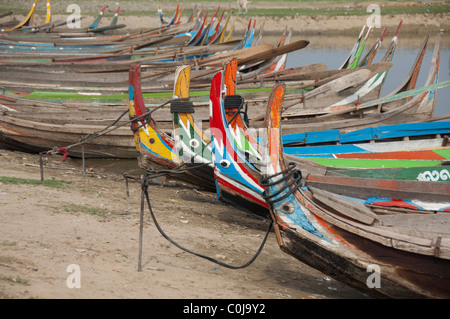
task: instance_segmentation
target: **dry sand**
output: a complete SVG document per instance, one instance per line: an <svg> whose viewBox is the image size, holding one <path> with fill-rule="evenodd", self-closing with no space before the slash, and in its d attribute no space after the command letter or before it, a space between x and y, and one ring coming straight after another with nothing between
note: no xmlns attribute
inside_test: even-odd
<svg viewBox="0 0 450 319"><path fill-rule="evenodd" d="M50 156L45 165L44 176L47 181L53 179L71 182L59 189L41 185L35 185L0 183L0 298L171 298L224 298L289 299L366 298L368 297L344 285L303 264L280 250L272 232L260 255L253 264L243 269L229 269L183 251L164 239L155 227L147 208L144 217L145 225L143 233L142 271L138 272L140 197L140 185L136 182L130 182L130 198L128 203L124 178L119 174L113 174L99 166L89 167L94 172L83 179L78 162L69 159L62 164L60 156ZM267 231L268 222L219 202L214 194L177 185L171 186L150 185L149 192L153 209L163 230L178 243L193 251L235 266L243 265L252 257L259 247ZM39 156L0 149L0 176L40 180ZM73 273L66 270L72 263L80 267L81 288L68 288L67 279Z"/></svg>

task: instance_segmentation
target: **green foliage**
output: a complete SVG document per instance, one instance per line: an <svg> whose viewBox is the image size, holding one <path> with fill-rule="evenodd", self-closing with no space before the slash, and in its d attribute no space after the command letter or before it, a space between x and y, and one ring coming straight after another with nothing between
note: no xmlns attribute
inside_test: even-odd
<svg viewBox="0 0 450 319"><path fill-rule="evenodd" d="M35 185L41 185L54 188L62 188L71 183L71 182L55 180L44 180L44 184L43 182L42 184L40 180L31 179L27 179L11 177L0 176L0 182L6 184L11 184L16 185L20 184Z"/></svg>
<svg viewBox="0 0 450 319"><path fill-rule="evenodd" d="M113 214L113 213L105 209L104 209L82 205L74 204L68 204L63 206L63 210L66 212L78 212L93 215L105 217L105 216Z"/></svg>
<svg viewBox="0 0 450 319"><path fill-rule="evenodd" d="M25 285L28 285L28 280L25 280L19 277L14 278L8 277L2 276L4 277L1 277L2 280L11 282Z"/></svg>

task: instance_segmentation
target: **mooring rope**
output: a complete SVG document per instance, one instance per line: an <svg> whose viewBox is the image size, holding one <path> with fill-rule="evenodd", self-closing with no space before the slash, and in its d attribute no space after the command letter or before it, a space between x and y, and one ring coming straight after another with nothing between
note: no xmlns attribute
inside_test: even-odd
<svg viewBox="0 0 450 319"><path fill-rule="evenodd" d="M244 103L244 99L239 95L228 95L227 97L226 95L224 102L224 106L226 110L226 113L230 113L233 114L231 118L228 122L228 126L239 114L243 114L243 119L244 123L248 126L249 122L249 120L247 112L248 108L248 104L246 102L245 104L245 108L243 111ZM236 111L232 111L231 109L236 109Z"/></svg>
<svg viewBox="0 0 450 319"><path fill-rule="evenodd" d="M186 252L210 261L224 267L232 269L240 269L248 267L254 262L261 252L272 229L272 221L269 219L269 227L261 244L254 256L246 263L240 266L235 266L224 263L214 258L194 252L184 247L173 240L163 231L157 220L152 208L148 192L148 179L150 175L153 178L170 174L178 174L207 165L211 164L210 162L184 167L185 165L193 163L184 162L183 164L174 169L160 170L155 170L147 169L145 177L142 181L142 192L144 193L149 210L154 223L157 229L165 239L180 249ZM128 110L124 112L111 124L100 130L93 133L89 134L78 142L65 147L56 148L58 153L63 153L63 161L68 155L68 150L73 147L83 144L92 139L97 138L113 131L121 127L144 118L151 116L152 113L170 103L174 101L177 103L181 100L177 99L175 100L170 100L139 116L130 117L130 120L119 125L115 126L120 120L124 116L130 111ZM210 141L198 152L193 157L193 159L201 153L211 142ZM243 105L241 104L233 118L241 111ZM123 174L125 178L133 178L127 174ZM54 148L46 153L55 152L55 148ZM138 127L138 128L146 124L144 123ZM111 127L112 129L108 131Z"/></svg>
<svg viewBox="0 0 450 319"><path fill-rule="evenodd" d="M302 175L301 171L297 169L295 163L292 162L288 164L288 168L278 173L271 175L267 176L263 176L260 180L260 185L265 187L262 197L265 199L268 204L272 204L283 200L295 192L299 188L301 187L301 183ZM269 187L275 185L285 183L280 189L273 193L269 194ZM278 176L283 176L283 177L270 183L271 179ZM284 196L276 197L283 193L286 189L290 190L283 195ZM293 177L291 181L287 182L291 177Z"/></svg>
<svg viewBox="0 0 450 319"><path fill-rule="evenodd" d="M157 229L164 238L177 247L182 250L188 253L204 259L230 269L242 269L247 267L251 265L257 258L261 252L264 246L271 231L272 227L272 222L273 221L269 220L269 226L264 238L260 246L255 254L249 261L244 264L240 266L234 266L220 261L214 258L198 253L192 251L186 248L179 244L168 236L163 230L159 224L153 211L150 201L148 191L148 180L146 176L141 183L142 191L144 192L147 204L153 221Z"/></svg>
<svg viewBox="0 0 450 319"><path fill-rule="evenodd" d="M151 114L157 110L172 102L174 100L170 100L138 116L130 117L130 120L122 123L116 126L122 117L129 113L129 109L120 114L118 118L114 122L100 130L89 134L76 143L63 147L56 147L46 152L41 153L50 153L63 154L63 162L68 155L69 149L83 144L93 139L100 137L129 124L145 118L151 117ZM134 129L138 129L147 124L145 123Z"/></svg>

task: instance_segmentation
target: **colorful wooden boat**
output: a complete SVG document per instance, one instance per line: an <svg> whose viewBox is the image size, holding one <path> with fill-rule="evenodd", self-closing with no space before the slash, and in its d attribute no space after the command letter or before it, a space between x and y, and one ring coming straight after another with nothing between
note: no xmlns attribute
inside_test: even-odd
<svg viewBox="0 0 450 319"><path fill-rule="evenodd" d="M33 152L40 152L51 149L55 146L61 147L74 144L74 139L79 140L86 135L100 130L111 123L123 113L123 109L107 103L101 104L77 102L76 106L69 103L54 103L25 98L24 95L2 95L0 105L2 112L0 122L2 126L2 144L17 149ZM135 148L128 144L125 149L125 144L115 148L112 139L105 143L105 148L85 146L85 157L105 157L134 158L136 154ZM155 152L158 156L163 154L172 156L174 142L166 133L156 129L156 121L152 124L155 129L155 135L161 133L171 146L165 146ZM157 92L154 98L148 96L146 100L152 100L153 105L158 105L163 103L171 97ZM76 148L72 148L69 155L77 157L81 155L80 145ZM140 74L132 77L140 77L135 87L139 87L139 95L143 106L143 98L141 89ZM60 133L59 141L54 140L58 136L49 133L52 126ZM123 119L116 123L116 126L123 125ZM155 114L154 119L160 119L159 115ZM184 114L182 120L190 117ZM149 144L142 144L144 149ZM179 121L174 116L173 121ZM66 127L68 132L63 132ZM117 131L122 133L122 129Z"/></svg>
<svg viewBox="0 0 450 319"><path fill-rule="evenodd" d="M380 179L373 183L365 179L348 178L314 175L305 175L305 185L309 188L304 190L322 202L330 204L327 198L332 197L333 205L338 211L333 213L333 218L337 214L345 223L350 225L355 233L364 232L369 233L377 239L376 245L392 245L396 248L388 248L405 258L405 254L413 254L414 259L427 260L429 254L437 254L438 262L432 262L435 271L442 272L449 266L446 260L440 261L449 257L449 247L444 238L438 241L432 236L441 234L437 230L428 231L422 228L420 236L415 233L411 235L403 233L409 231L404 229L399 234L385 226L395 224L397 215L383 215L383 226L371 225L380 220L380 216L374 219L375 212L381 210L385 213L393 214L394 211L411 210L411 213L419 211L423 213L432 212L430 204L424 205L423 199L436 200L441 205L440 209L445 212L446 208L444 200L448 194L448 187L428 184L427 182L408 183L404 184L390 183ZM276 233L282 249L331 276L350 284L364 291L364 285L369 277L366 260L368 253L359 251L355 245L369 240L364 238L353 241L339 232L339 237L334 233L322 233L321 225L315 216L312 222L297 214L290 219L286 220L279 217L279 212L272 209L273 215L278 214L274 219L277 224ZM223 121L226 117L224 98L228 89L224 85L224 71L220 71L213 79L211 92L212 122L222 119L222 121L210 126L219 130L212 130L214 139L214 148L215 172L216 178L221 174L234 177L231 181L235 184L235 178L246 182L233 189L239 200L248 196L248 182L252 181L266 189L269 187L269 191L262 191L272 208L276 206L278 202L271 195L276 184L262 183L257 180L246 179L248 173L258 174L240 150L229 146L235 145L227 120ZM376 260L383 271L381 277L382 289L371 290L367 286L367 292L377 297L412 297L423 296L432 297L439 296L439 286L434 286L435 291L431 293L404 286L398 280L402 274L390 274L395 271L389 264L398 262L396 258L396 262ZM306 235L300 238L307 241L309 237L318 236L328 243L316 251L312 252L310 248L315 245L308 245L304 250L290 244L293 240L297 246L297 234L299 230L305 231ZM194 148L189 151L201 154L198 141L203 139L200 134L185 135L184 143ZM285 197L282 193L279 210L293 216L292 208L301 206L281 201L298 191L295 189L291 194L289 186L283 189L290 192ZM284 87L280 85L274 89L270 105L281 109ZM345 245L353 245L359 256L337 254L333 249L334 244L339 252ZM285 179L292 178L296 181L290 184L295 188L302 186L298 183L302 178L300 172L294 172ZM366 199L365 205L354 199L357 194L363 194L371 193L371 197ZM270 131L267 138L278 137L275 141L281 145L281 132ZM409 194L422 195L421 207L417 207L419 203L405 196ZM273 161L267 161L267 163L276 163L280 157L280 152L270 152L269 153ZM180 105L172 110L183 113L190 105ZM414 275L420 270L416 267L412 270L404 268L408 275ZM359 281L347 282L348 270L353 279L354 273ZM398 194L402 201L389 199L386 195ZM340 197L332 192L337 192L332 188L339 188L342 193L345 188L346 193ZM239 176L235 173L234 168L240 168L246 175ZM417 256L411 252L417 249L425 256ZM429 241L431 245L429 249L419 241L425 242ZM229 93L233 93L233 80L229 85ZM415 214L409 214L409 220L414 220ZM235 103L230 109L239 109ZM215 169L220 167L224 169L220 173ZM325 262L321 257L331 257ZM273 141L271 141L268 148L273 147ZM227 172L226 168L230 168L234 172ZM232 118L235 112L227 115ZM184 131L192 132L192 128ZM222 181L220 185L228 185ZM442 216L438 220L433 221L439 223ZM219 117L215 116L219 110ZM190 124L183 124L187 128ZM432 279L427 278L429 284ZM214 106L221 105L220 109ZM285 155L281 154L283 161ZM234 201L235 205L241 203ZM317 255L321 256L316 261ZM193 142L192 136L196 136ZM448 284L444 281L443 286ZM271 117L267 116L269 122ZM438 209L435 205L433 209ZM347 219L350 214L351 219ZM404 258L400 262L405 262ZM444 276L444 280L449 279ZM226 141L221 137L225 137ZM340 217L342 213L344 217Z"/></svg>
<svg viewBox="0 0 450 319"><path fill-rule="evenodd" d="M447 142L450 131L450 122L413 123L390 125L363 129L341 134L339 130L302 133L283 136L284 145L297 141L299 146L285 146L284 150L286 154L307 158L329 167L364 167L368 168L383 167L414 167L440 165L450 160L450 147Z"/></svg>
<svg viewBox="0 0 450 319"><path fill-rule="evenodd" d="M304 175L285 159L282 146L281 103L271 105L267 115L267 151L265 176L260 183L266 186L266 199L270 206L271 215L275 225L275 231L280 248L287 253L328 275L375 297L388 298L449 298L450 279L448 270L450 266L450 249L447 226L450 216L446 211L450 206L449 200L450 186L444 183L401 181L390 181ZM376 197L375 190L381 195L390 195L402 200L390 200L391 204L396 201L403 204L413 201L421 196L427 202L428 208L418 208L417 202L409 207L407 213L397 213L385 207L384 215L372 208L378 199L363 198L371 195Z"/></svg>
<svg viewBox="0 0 450 319"><path fill-rule="evenodd" d="M375 167L380 168L397 168L402 179L423 180L426 171L433 170L441 171L440 165L445 164L449 158L449 149L445 135L450 133L449 122L438 122L434 123L412 123L368 128L343 134L338 130L290 134L283 136L284 149L285 155L289 155L291 161L293 156L306 158L322 165L330 171L346 174L346 170L333 170L332 167L359 168ZM261 151L258 143L251 133L242 117L243 97L235 96L236 84L236 71L230 71L237 66L235 61L231 61L225 68L224 78L231 77L226 86L227 94L224 100L229 139L235 143L237 151L244 152L246 159L253 158L253 164L261 160ZM349 170L348 174L352 176L371 176L371 178L386 178L388 172L394 171L384 169L368 171L362 170ZM227 97L239 102L234 107L226 105ZM216 116L220 119L221 113L216 111ZM390 177L394 179L399 175L395 174ZM274 98L270 96L269 103ZM445 179L445 170L442 175ZM243 112L244 119L247 114Z"/></svg>
<svg viewBox="0 0 450 319"><path fill-rule="evenodd" d="M341 64L340 69L344 69L346 68L350 69L354 68L358 65L368 37L371 31L371 27L369 27L364 38L362 38L362 36L366 27L366 25L364 25L358 37L358 38L349 54L349 55L342 65Z"/></svg>
<svg viewBox="0 0 450 319"><path fill-rule="evenodd" d="M148 172L153 174L157 174L162 170L168 171L168 176L177 179L211 190L215 189L215 184L211 167L207 163L201 162L188 162L183 160L183 149L178 146L173 138L158 129L155 121L151 118L151 114L145 107L140 86L140 70L139 65L135 64L130 70L130 81L129 104L130 117L132 121L131 129L134 134L136 148L139 152L139 166ZM174 83L174 90L172 100L170 100L172 112L176 121L175 128L179 133L182 125L182 121L189 117L189 108L193 106L188 102L189 93L190 67L183 66L177 70ZM193 145L195 149L198 145Z"/></svg>
<svg viewBox="0 0 450 319"><path fill-rule="evenodd" d="M289 109L287 114L283 113L283 129L286 134L301 132L307 132L334 129L348 130L349 131L376 125L405 123L430 119L433 115L437 89L448 86L448 81L438 83L438 73L440 61L440 48L441 42L439 34L436 40L428 76L424 86L419 88L414 88L426 45L425 41L411 70L407 77L396 90L382 98L376 99L369 102L335 106L330 105L322 108L312 109L305 108L301 111L293 112ZM263 127L262 116L255 118L250 117L251 127ZM287 100L285 104L285 109L294 103ZM306 94L312 94L313 90Z"/></svg>
<svg viewBox="0 0 450 319"><path fill-rule="evenodd" d="M233 194L235 203L239 197L250 198L248 190L252 190L251 180L244 177L253 176L258 173L258 169L253 164L260 162L260 156L256 155L259 151L258 146L249 147L251 135L245 125L235 111L228 115L228 119L224 121L225 115L225 110L214 112L216 119L210 128L219 128L216 139L217 139L219 153L215 152L215 161L216 177L218 181L219 197L222 196L222 192L228 194ZM416 175L412 178L407 175L408 168L404 167L397 169L399 175L386 176L394 171L390 169L379 169L377 174L374 170L362 170L358 173L348 170L335 170L322 166L322 174L325 175L347 174L349 176L362 176L369 177L373 179L396 179L403 180L407 179L418 180L425 180L426 176L431 174L421 173L420 169L412 168L409 173L415 171ZM424 168L434 170L432 177L439 175L440 168L436 166ZM391 138L396 134L398 136L403 136L404 131L401 135L398 131L389 133ZM447 179L445 168L441 173L443 179ZM353 138L358 137L364 139L363 135L354 133ZM242 121L230 125L236 117ZM428 133L432 134L437 133L430 126ZM232 180L236 183L234 189L228 180ZM240 159L236 162L239 152L245 160ZM252 158L253 166L245 162ZM383 130L378 129L374 129L375 135ZM273 103L274 96L270 96L269 103ZM216 103L212 101L211 106L218 105L216 97ZM222 125L216 123L218 118L222 121ZM289 160L296 160L285 153ZM228 182L228 189L221 184L226 184L224 181ZM218 165L222 161L227 165ZM407 134L414 135L413 130ZM414 162L412 160L409 166L413 166ZM228 145L231 147L226 148L222 145ZM439 124L433 128L439 129ZM305 162L299 163L304 166ZM235 173L240 171L241 175ZM230 118L234 119L229 123ZM403 129L407 129L407 124ZM446 131L438 130L442 133ZM379 134L381 138L384 134ZM421 174L419 179L417 174ZM409 125L409 129L413 128ZM251 156L250 150L253 152Z"/></svg>
<svg viewBox="0 0 450 319"><path fill-rule="evenodd" d="M35 153L55 151L60 151L67 155L74 157L82 157L83 153L86 158L98 157L99 158L137 158L137 153L129 129L119 125L112 120L107 125L105 120L102 124L90 124L88 119L77 123L65 123L57 124L52 122L51 118L43 118L40 122L33 118L27 119L12 115L0 115L0 144L12 149ZM108 134L97 136L97 133L106 129L110 124L112 130Z"/></svg>
<svg viewBox="0 0 450 319"><path fill-rule="evenodd" d="M371 178L379 179L404 180L433 181L436 182L450 182L450 171L449 167L444 165L438 166L437 165L428 167L424 166L414 167L382 168L369 169L367 168L362 169L354 168L328 168L329 172L333 172L350 177Z"/></svg>
<svg viewBox="0 0 450 319"><path fill-rule="evenodd" d="M38 1L39 0L35 0L29 12L22 22L12 27L6 28L0 30L2 32L7 32L12 31L21 27L24 26L28 25L33 18L36 8Z"/></svg>
<svg viewBox="0 0 450 319"><path fill-rule="evenodd" d="M380 98L380 93L389 70L384 70L375 74L370 74L367 72L358 72L367 76L354 77L355 73L348 76L335 81L330 89L326 93L319 89L308 92L301 101L302 103L297 102L285 103L285 111L283 116L288 117L294 117L305 111L311 115L314 110L321 112L326 112L328 108L337 107L354 103L362 103ZM384 62L391 62L395 52L402 22L400 22L396 32L391 41L390 45L381 61ZM359 58L350 55L350 65L344 64L343 68L347 68L352 69L356 68ZM415 63L413 69L420 69L420 63ZM358 55L359 41L355 46L357 52L353 53ZM419 53L423 55L425 50L423 47Z"/></svg>
<svg viewBox="0 0 450 319"><path fill-rule="evenodd" d="M231 94L234 90L234 85L233 81L229 81L229 87L225 87L225 75L229 76L236 73L236 63L228 65L234 69L227 68L217 73L213 78L211 86L210 103L211 113L210 126L213 145L214 161L214 175L217 185L217 194L219 199L236 206L239 206L259 215L267 216L267 205L262 197L262 193L265 189L259 185L259 173L255 166L255 159L252 155L255 151L244 135L241 135L241 126L242 124L239 112L242 104L237 95L226 95L227 89ZM227 110L231 110L231 114L227 118Z"/></svg>

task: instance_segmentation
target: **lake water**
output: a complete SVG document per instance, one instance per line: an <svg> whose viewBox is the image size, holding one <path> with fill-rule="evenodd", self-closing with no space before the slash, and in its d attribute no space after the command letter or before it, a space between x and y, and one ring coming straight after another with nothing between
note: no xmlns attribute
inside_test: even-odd
<svg viewBox="0 0 450 319"><path fill-rule="evenodd" d="M349 42L345 47L330 47L324 46L318 47L312 42L309 46L301 50L295 52L289 53L286 68L317 63L323 63L327 65L329 70L336 69L340 67L347 57L352 47ZM380 96L382 97L399 86L409 72L415 60L424 37L417 37L421 40L412 42L407 40L402 43L402 36L400 35L397 47L392 61L393 65L389 71ZM450 114L450 87L438 89L434 116L438 116ZM446 41L441 48L441 53L439 73L439 82L450 80L450 47ZM434 43L434 37L430 37L426 54L423 61L416 88L423 86L428 75ZM391 38L386 37L381 48L374 59L373 63L379 62L384 55ZM367 43L363 56L374 42ZM315 39L316 43L328 40L324 37L323 41L319 39ZM441 35L443 39L445 35Z"/></svg>

